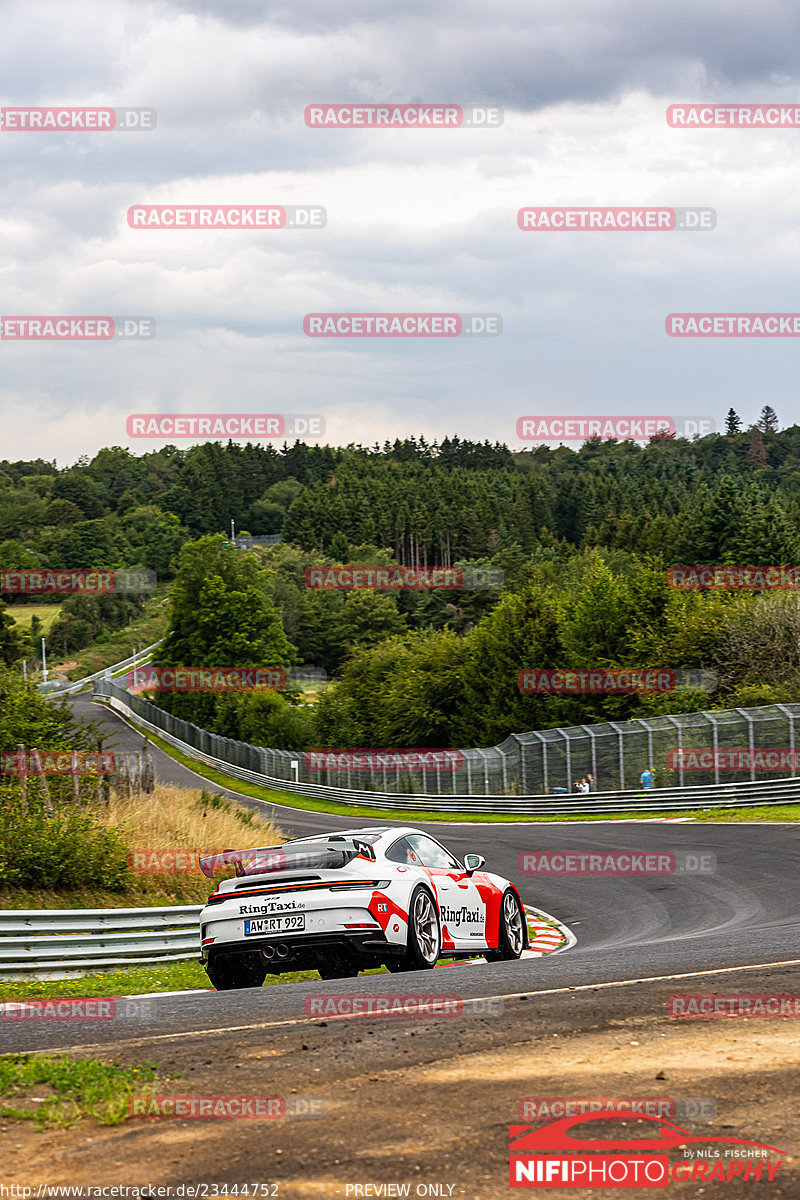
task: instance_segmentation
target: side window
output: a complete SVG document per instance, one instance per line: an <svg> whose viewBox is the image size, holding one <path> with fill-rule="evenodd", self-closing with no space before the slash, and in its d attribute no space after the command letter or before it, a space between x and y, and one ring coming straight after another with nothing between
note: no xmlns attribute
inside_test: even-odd
<svg viewBox="0 0 800 1200"><path fill-rule="evenodd" d="M421 865L420 859L413 849L406 838L400 838L386 853L386 858L391 861L401 863L405 865Z"/></svg>
<svg viewBox="0 0 800 1200"><path fill-rule="evenodd" d="M432 838L419 834L408 835L407 839L411 846L417 853L423 866L441 868L449 870L458 870L462 869L458 861L436 842Z"/></svg>

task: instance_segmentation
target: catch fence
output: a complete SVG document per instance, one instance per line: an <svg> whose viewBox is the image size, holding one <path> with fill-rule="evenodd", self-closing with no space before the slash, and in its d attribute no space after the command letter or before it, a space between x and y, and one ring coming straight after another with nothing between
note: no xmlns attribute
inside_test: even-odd
<svg viewBox="0 0 800 1200"><path fill-rule="evenodd" d="M94 692L150 730L197 752L198 757L231 766L236 776L268 779L272 784L308 794L330 789L406 796L410 808L414 797L429 795L461 797L539 797L574 794L574 783L591 774L599 794L642 791L641 776L645 770L655 770L655 791L749 784L758 785L797 778L795 747L800 705L790 704L670 715L514 734L495 747L465 749L421 758L413 768L398 759L392 767L388 754L378 765L373 757L362 767L351 751L336 763L332 755L324 770L311 767L321 759L302 752L259 747L220 736L176 717L109 680L97 681ZM580 796L584 807L590 806L590 796Z"/></svg>

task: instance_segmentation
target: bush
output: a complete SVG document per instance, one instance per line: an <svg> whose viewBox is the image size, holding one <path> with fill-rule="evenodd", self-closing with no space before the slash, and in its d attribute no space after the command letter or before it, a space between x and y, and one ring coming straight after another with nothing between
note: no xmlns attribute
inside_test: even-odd
<svg viewBox="0 0 800 1200"><path fill-rule="evenodd" d="M57 806L53 812L46 811L43 800L36 796L28 799L27 812L23 811L20 797L9 790L0 790L0 888L20 887L26 890L37 888L71 890L87 887L94 887L121 892L131 883L131 878L127 862L127 847L116 831L103 827L95 814L76 804Z"/></svg>

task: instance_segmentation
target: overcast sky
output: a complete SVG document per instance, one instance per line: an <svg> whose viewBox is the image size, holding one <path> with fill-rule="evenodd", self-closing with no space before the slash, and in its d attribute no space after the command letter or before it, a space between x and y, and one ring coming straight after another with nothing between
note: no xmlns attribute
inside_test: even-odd
<svg viewBox="0 0 800 1200"><path fill-rule="evenodd" d="M668 312L799 312L798 129L670 129L666 106L682 102L798 102L800 8L787 2L574 0L569 4L463 0L274 4L252 0L4 0L0 92L2 106L130 106L155 108L158 125L152 132L0 132L0 315L150 315L158 328L154 340L104 344L0 341L0 457L56 459L61 466L108 444L149 450L164 442L130 441L124 424L129 413L313 413L325 416L328 442L369 442L414 434L496 439L517 447L516 422L521 415L676 415L721 421L732 405L748 424L770 402L784 425L795 423L799 339L670 339L663 325ZM713 232L520 232L516 211L535 205L711 205L719 216ZM500 313L501 336L469 339L311 339L302 332L305 313L329 311ZM328 225L320 230L133 230L126 223L131 204L212 204L324 205ZM303 123L306 105L380 102L502 105L504 124L492 129L311 129Z"/></svg>

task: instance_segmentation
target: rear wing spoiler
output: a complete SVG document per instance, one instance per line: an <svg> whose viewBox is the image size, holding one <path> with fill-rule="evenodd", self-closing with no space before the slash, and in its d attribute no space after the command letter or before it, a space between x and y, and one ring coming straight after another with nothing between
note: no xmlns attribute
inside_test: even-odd
<svg viewBox="0 0 800 1200"><path fill-rule="evenodd" d="M274 861L276 870L281 868L278 864L285 862L285 856L279 846L273 846L244 850L226 850L219 853L199 858L199 865L204 874L212 880L214 876L214 870L230 866L234 867L236 876L243 876L245 872L245 867L255 859L263 856L266 861Z"/></svg>
<svg viewBox="0 0 800 1200"><path fill-rule="evenodd" d="M215 870L233 866L237 878L249 874L278 872L295 867L300 868L322 868L326 865L324 859L326 852L340 851L345 862L358 856L374 862L376 857L374 849L369 843L357 838L334 837L301 844L291 842L284 846L271 846L240 850L226 850L216 854L199 857L199 867L209 879L213 879Z"/></svg>

